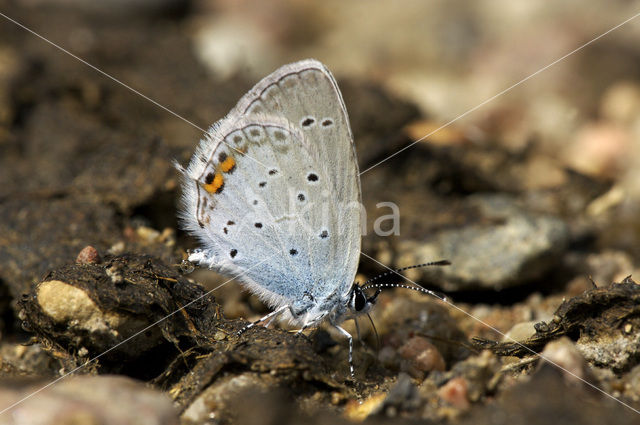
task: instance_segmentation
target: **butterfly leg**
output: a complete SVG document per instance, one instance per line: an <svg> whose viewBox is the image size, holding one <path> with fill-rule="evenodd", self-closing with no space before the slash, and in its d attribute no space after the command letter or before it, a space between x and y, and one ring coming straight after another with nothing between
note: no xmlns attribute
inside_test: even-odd
<svg viewBox="0 0 640 425"><path fill-rule="evenodd" d="M353 361L353 338L350 333L338 325L332 325L342 334L348 339L349 343L349 361L350 373L352 378L355 379Z"/></svg>
<svg viewBox="0 0 640 425"><path fill-rule="evenodd" d="M300 334L307 329L311 327L314 327L318 325L318 323L322 321L326 315L327 314L323 314L319 316L314 320L303 325L302 328L297 331L296 330L296 334ZM294 318L295 316L293 311L291 312Z"/></svg>
<svg viewBox="0 0 640 425"><path fill-rule="evenodd" d="M269 328L276 318L276 316L274 316L270 318L265 320L263 326L263 327L268 328Z"/></svg>
<svg viewBox="0 0 640 425"><path fill-rule="evenodd" d="M248 324L238 331L238 335L240 335L249 329L255 326L260 323L274 318L278 315L284 312L285 310L290 309L290 305L285 305L257 320L253 322Z"/></svg>

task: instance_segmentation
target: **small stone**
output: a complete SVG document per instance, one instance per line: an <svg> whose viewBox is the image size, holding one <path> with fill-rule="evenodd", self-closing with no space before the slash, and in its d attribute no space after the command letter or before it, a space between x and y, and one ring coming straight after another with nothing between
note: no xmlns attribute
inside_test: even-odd
<svg viewBox="0 0 640 425"><path fill-rule="evenodd" d="M126 246L124 242L120 241L114 244L113 244L109 250L110 254L116 255L120 254L124 251Z"/></svg>
<svg viewBox="0 0 640 425"><path fill-rule="evenodd" d="M567 381L575 381L576 379L583 380L587 379L589 375L589 370L585 359L576 346L574 342L567 337L564 337L548 343L545 347L542 353L541 358L555 366L561 367Z"/></svg>
<svg viewBox="0 0 640 425"><path fill-rule="evenodd" d="M53 425L54 424L137 424L174 425L178 423L178 413L168 396L159 391L149 388L142 383L130 378L117 376L76 376L64 380L39 393L37 397L29 397L36 391L40 390L46 381L35 384L18 385L7 383L0 386L0 396L4 406L21 403L19 407L8 413L8 419L3 418L2 423ZM59 373L65 373L63 368Z"/></svg>
<svg viewBox="0 0 640 425"><path fill-rule="evenodd" d="M426 268L417 269L408 276L414 280L418 277L412 273L420 273L420 279L429 281L446 291L473 290L484 289L499 290L524 284L542 276L545 272L556 266L561 255L567 249L569 240L569 226L558 217L524 210L513 197L502 195L475 195L468 198L468 207L477 211L475 221L463 226L452 226L436 233L427 240L408 238L398 243L398 267L419 263L425 259L449 259L453 262L449 267ZM496 257L501 260L496 264Z"/></svg>
<svg viewBox="0 0 640 425"><path fill-rule="evenodd" d="M99 264L102 260L97 250L92 246L88 245L81 250L76 258L75 262L79 264Z"/></svg>
<svg viewBox="0 0 640 425"><path fill-rule="evenodd" d="M457 377L450 380L438 390L438 396L445 401L456 408L466 410L471 406L468 397L468 384L466 379L462 377Z"/></svg>
<svg viewBox="0 0 640 425"><path fill-rule="evenodd" d="M375 411L375 413L383 413L388 417L392 417L397 416L399 412L403 412L414 411L419 408L422 403L419 391L412 379L407 373L400 373L394 386L390 388L384 400Z"/></svg>
<svg viewBox="0 0 640 425"><path fill-rule="evenodd" d="M106 331L118 325L122 322L122 318L115 313L105 313L100 309L84 290L58 280L43 281L39 284L37 292L37 301L43 312L45 314L58 324L66 324L73 327L91 332L97 332Z"/></svg>
<svg viewBox="0 0 640 425"><path fill-rule="evenodd" d="M160 232L157 230L149 227L143 226L139 226L141 227L136 228L136 234L139 239L143 241L151 243L157 241L160 236Z"/></svg>
<svg viewBox="0 0 640 425"><path fill-rule="evenodd" d="M534 335L536 331L534 326L538 321L529 321L515 324L503 337L502 341L505 342L522 341L529 338Z"/></svg>
<svg viewBox="0 0 640 425"><path fill-rule="evenodd" d="M194 398L184 410L181 418L183 423L211 423L210 419L215 417L222 416L230 410L234 410L234 401L238 393L246 391L253 392L252 397L262 396L268 394L269 388L266 380L261 376L250 374L245 374L236 376L227 376L217 380ZM246 412L253 413L250 407Z"/></svg>
<svg viewBox="0 0 640 425"><path fill-rule="evenodd" d="M356 422L361 422L378 409L382 404L387 396L387 393L375 393L363 401L352 400L345 405L344 415L350 420Z"/></svg>
<svg viewBox="0 0 640 425"><path fill-rule="evenodd" d="M569 142L564 153L564 159L568 166L587 175L604 178L612 178L617 176L623 168L629 152L633 143L633 137L626 127L610 122L593 122L585 125L577 131L575 139Z"/></svg>
<svg viewBox="0 0 640 425"><path fill-rule="evenodd" d="M398 349L399 355L408 361L408 370L412 375L416 375L415 371L424 372L429 372L434 370L443 371L445 368L445 362L438 349L425 338L417 336L408 340L403 346Z"/></svg>

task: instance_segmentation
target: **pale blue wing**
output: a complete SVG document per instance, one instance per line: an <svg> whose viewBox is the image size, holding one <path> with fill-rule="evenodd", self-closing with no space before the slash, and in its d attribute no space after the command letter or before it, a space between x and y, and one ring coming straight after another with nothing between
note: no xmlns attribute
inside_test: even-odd
<svg viewBox="0 0 640 425"><path fill-rule="evenodd" d="M212 268L229 275L243 274L238 278L274 307L293 303L300 299L321 300L333 293L347 294L357 269L360 246L360 190L357 165L346 111L334 79L322 65L315 61L302 61L279 69L256 85L227 117L212 127L208 138L202 141L185 174L181 217L187 228L200 239L206 251L196 258Z"/></svg>

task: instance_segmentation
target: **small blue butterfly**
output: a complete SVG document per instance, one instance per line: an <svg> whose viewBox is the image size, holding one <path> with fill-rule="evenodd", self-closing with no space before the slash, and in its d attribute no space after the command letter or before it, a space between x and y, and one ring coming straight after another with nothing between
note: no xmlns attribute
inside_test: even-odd
<svg viewBox="0 0 640 425"><path fill-rule="evenodd" d="M342 321L369 312L379 292L368 298L363 289L377 285L362 286L353 283L360 257L361 236L361 194L358 164L347 112L335 79L324 65L315 60L303 60L280 68L262 80L243 97L227 116L213 125L199 145L187 168L178 167L183 175L183 191L180 217L184 228L201 241L202 248L189 255L189 261L237 279L272 308L273 312L256 323L284 314L301 330L318 325L326 320L348 339L350 371L353 377L352 336L339 325Z"/></svg>

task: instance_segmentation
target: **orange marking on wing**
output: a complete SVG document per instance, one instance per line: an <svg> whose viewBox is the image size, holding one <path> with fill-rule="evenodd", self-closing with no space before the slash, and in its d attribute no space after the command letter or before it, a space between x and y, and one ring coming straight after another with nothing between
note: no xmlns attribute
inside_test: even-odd
<svg viewBox="0 0 640 425"><path fill-rule="evenodd" d="M225 173L232 172L236 165L236 163L233 157L229 156L220 164L220 169Z"/></svg>
<svg viewBox="0 0 640 425"><path fill-rule="evenodd" d="M216 173L212 182L204 185L204 189L209 193L219 193L222 189L224 185L224 179L221 173Z"/></svg>

